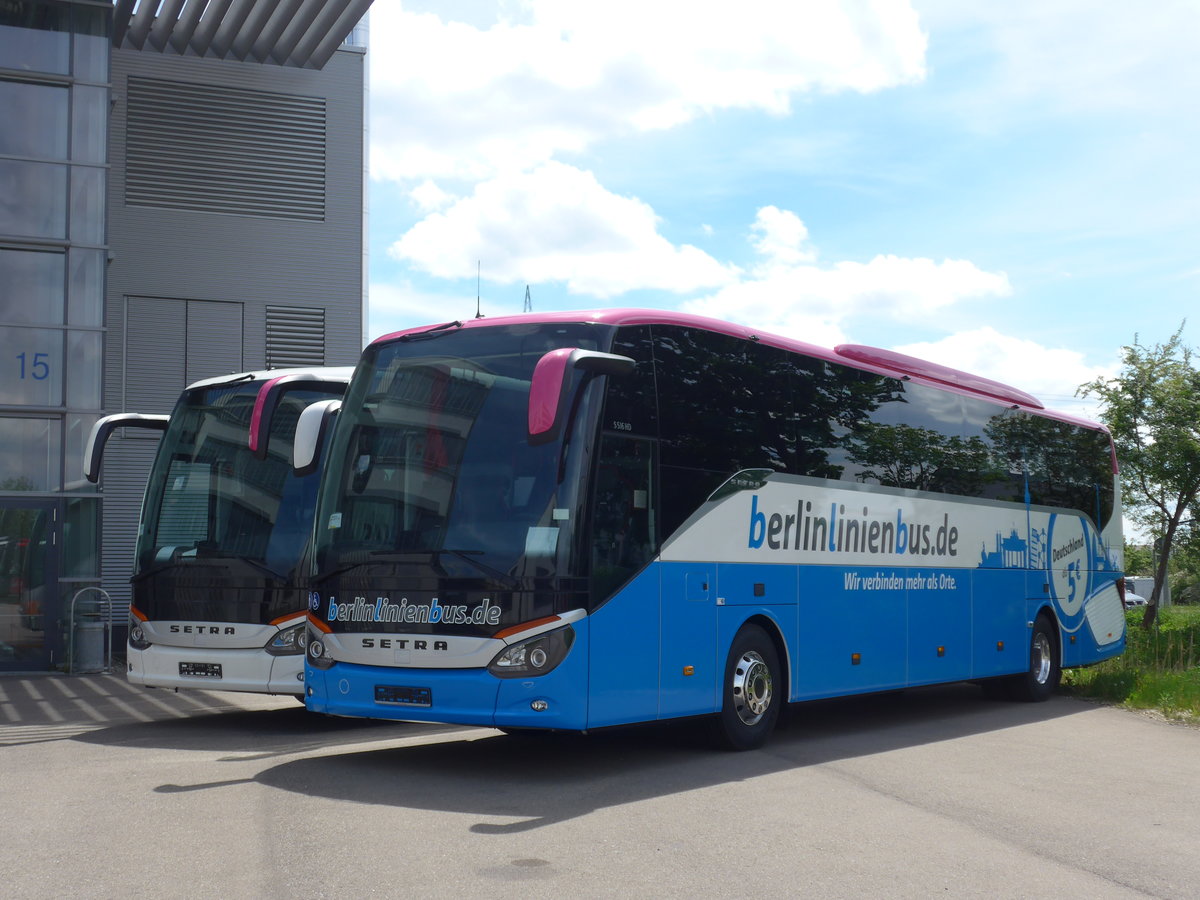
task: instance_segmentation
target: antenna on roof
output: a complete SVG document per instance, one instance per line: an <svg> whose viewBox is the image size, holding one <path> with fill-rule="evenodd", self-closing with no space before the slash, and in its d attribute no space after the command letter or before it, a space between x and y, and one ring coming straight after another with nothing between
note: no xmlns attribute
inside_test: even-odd
<svg viewBox="0 0 1200 900"><path fill-rule="evenodd" d="M524 301L524 307L523 311L527 313L532 312L532 304L530 287L527 283Z"/></svg>
<svg viewBox="0 0 1200 900"><path fill-rule="evenodd" d="M481 262L477 259L477 312L475 317L476 319L484 317L481 311L480 290L480 282Z"/></svg>

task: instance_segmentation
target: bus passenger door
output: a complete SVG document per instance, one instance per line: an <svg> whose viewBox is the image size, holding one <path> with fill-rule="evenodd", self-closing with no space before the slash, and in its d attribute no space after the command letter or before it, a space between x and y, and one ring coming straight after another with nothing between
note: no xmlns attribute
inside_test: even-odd
<svg viewBox="0 0 1200 900"><path fill-rule="evenodd" d="M659 674L660 583L658 570L650 565L656 553L655 486L653 482L655 445L651 440L608 433L602 435L593 486L590 531L591 594L594 611L590 617L589 727L653 720L658 712Z"/></svg>
<svg viewBox="0 0 1200 900"><path fill-rule="evenodd" d="M661 658L659 718L708 713L714 711L722 677L716 651L716 570L711 563L662 563L661 592Z"/></svg>

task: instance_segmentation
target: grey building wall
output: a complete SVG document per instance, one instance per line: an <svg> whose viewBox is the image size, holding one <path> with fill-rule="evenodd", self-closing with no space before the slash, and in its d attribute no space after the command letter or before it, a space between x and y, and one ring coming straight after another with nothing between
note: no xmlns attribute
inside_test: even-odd
<svg viewBox="0 0 1200 900"><path fill-rule="evenodd" d="M121 50L113 50L108 182L110 254L107 289L103 403L106 412L166 413L185 385L200 378L288 363L352 365L361 353L363 329L364 54L343 48L319 71ZM157 439L132 430L111 438L103 463L103 585L115 599L127 601L140 502Z"/></svg>

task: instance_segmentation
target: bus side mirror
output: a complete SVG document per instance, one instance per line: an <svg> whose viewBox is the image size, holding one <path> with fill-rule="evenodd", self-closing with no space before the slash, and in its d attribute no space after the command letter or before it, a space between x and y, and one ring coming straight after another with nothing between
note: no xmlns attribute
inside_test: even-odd
<svg viewBox="0 0 1200 900"><path fill-rule="evenodd" d="M304 390L317 391L327 394L345 394L346 381L317 378L310 374L292 374L278 377L265 382L257 394L252 414L248 437L248 445L255 459L263 460L267 458L270 430L273 417L285 395L290 392Z"/></svg>
<svg viewBox="0 0 1200 900"><path fill-rule="evenodd" d="M98 481L101 461L108 438L115 429L132 427L166 432L170 419L170 415L150 415L130 413L124 413L103 417L94 424L89 435L84 454L84 477L93 484Z"/></svg>
<svg viewBox="0 0 1200 900"><path fill-rule="evenodd" d="M296 476L304 476L316 471L329 430L343 402L339 398L315 402L304 408L298 419L293 446L293 468Z"/></svg>
<svg viewBox="0 0 1200 900"><path fill-rule="evenodd" d="M636 364L633 359L615 354L572 348L561 348L547 353L536 364L531 381L528 408L528 442L533 445L549 443L561 435L568 412L570 399L569 382L573 370L599 375L625 375L633 371Z"/></svg>

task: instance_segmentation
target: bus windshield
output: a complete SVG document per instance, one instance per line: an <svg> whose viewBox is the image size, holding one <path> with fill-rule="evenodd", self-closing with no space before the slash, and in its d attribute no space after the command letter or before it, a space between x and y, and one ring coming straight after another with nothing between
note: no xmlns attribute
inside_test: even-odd
<svg viewBox="0 0 1200 900"><path fill-rule="evenodd" d="M491 580L512 590L521 577L569 574L577 485L561 486L557 476L565 455L562 440L531 446L527 436L527 411L532 373L541 356L562 346L597 350L606 330L600 326L543 324L449 331L368 347L343 405L330 451L317 512L314 561L321 579L372 562L428 563L434 576Z"/></svg>
<svg viewBox="0 0 1200 900"><path fill-rule="evenodd" d="M301 409L324 394L300 390L286 396L272 421L268 458L257 460L247 446L247 435L260 382L244 381L186 392L173 412L149 480L137 550L138 574L212 558L244 560L261 574L282 580L292 575L308 537L317 478L298 478L291 473L290 446Z"/></svg>

